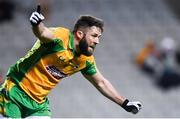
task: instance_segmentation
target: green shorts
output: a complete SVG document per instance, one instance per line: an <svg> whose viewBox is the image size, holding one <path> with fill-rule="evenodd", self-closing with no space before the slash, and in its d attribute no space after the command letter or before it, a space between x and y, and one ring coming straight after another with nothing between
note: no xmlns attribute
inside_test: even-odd
<svg viewBox="0 0 180 119"><path fill-rule="evenodd" d="M49 101L47 97L46 101L40 104L36 102L31 98L22 90L21 90L19 86L15 85L8 91L2 87L0 90L0 113L6 117L19 118L24 118L30 116L49 116L50 118L51 114L49 105Z"/></svg>

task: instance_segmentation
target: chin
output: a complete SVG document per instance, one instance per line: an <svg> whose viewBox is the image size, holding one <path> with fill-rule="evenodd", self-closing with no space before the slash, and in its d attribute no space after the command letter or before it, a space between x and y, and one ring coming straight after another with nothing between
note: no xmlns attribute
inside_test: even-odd
<svg viewBox="0 0 180 119"><path fill-rule="evenodd" d="M92 56L93 55L93 51L88 51L81 53L86 56Z"/></svg>
<svg viewBox="0 0 180 119"><path fill-rule="evenodd" d="M81 50L81 54L85 55L86 56L92 56L94 51L94 50L89 48L87 51L87 49L85 50Z"/></svg>
<svg viewBox="0 0 180 119"><path fill-rule="evenodd" d="M82 53L83 55L88 56L92 56L94 54L92 53Z"/></svg>

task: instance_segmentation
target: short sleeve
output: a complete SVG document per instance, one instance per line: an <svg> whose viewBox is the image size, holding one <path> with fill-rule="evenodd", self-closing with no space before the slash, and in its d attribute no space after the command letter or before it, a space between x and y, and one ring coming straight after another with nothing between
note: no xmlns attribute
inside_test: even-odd
<svg viewBox="0 0 180 119"><path fill-rule="evenodd" d="M97 73L96 66L96 65L95 61L91 62L90 61L86 61L86 67L80 71L82 72L80 73L87 75L93 75Z"/></svg>

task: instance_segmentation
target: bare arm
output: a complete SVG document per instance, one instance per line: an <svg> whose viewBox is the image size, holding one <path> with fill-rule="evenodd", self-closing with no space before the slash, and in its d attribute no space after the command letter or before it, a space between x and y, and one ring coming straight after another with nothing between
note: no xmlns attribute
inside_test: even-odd
<svg viewBox="0 0 180 119"><path fill-rule="evenodd" d="M32 30L35 35L41 42L46 43L50 42L51 40L55 38L52 32L41 22L42 23L38 23L40 24L36 26L32 26Z"/></svg>
<svg viewBox="0 0 180 119"><path fill-rule="evenodd" d="M30 21L32 25L32 30L36 37L43 43L47 43L51 41L51 40L55 38L55 36L53 34L42 22L44 20L44 16L40 13L41 9L39 4L37 7L37 10L34 12L32 14L30 18Z"/></svg>
<svg viewBox="0 0 180 119"><path fill-rule="evenodd" d="M111 100L119 105L128 112L130 112L134 114L138 113L141 108L141 103L137 101L131 102L127 99L120 95L108 80L105 78L103 76L98 70L97 68L97 73L91 76L89 75L84 75L86 79L88 79L102 94Z"/></svg>
<svg viewBox="0 0 180 119"><path fill-rule="evenodd" d="M102 74L101 74L98 70L96 74L92 76L84 75L86 79L88 79L101 93L108 98L119 105L122 105L123 101L124 103L125 98L118 94L118 92L116 90L108 80L104 78Z"/></svg>

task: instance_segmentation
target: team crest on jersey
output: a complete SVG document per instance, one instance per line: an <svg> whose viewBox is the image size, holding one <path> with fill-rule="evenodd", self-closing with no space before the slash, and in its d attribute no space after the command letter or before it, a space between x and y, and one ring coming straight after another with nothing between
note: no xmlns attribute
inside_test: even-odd
<svg viewBox="0 0 180 119"><path fill-rule="evenodd" d="M54 66L53 65L50 65L46 66L47 71L54 77L54 78L59 79L63 78L67 76L68 75L64 73Z"/></svg>

